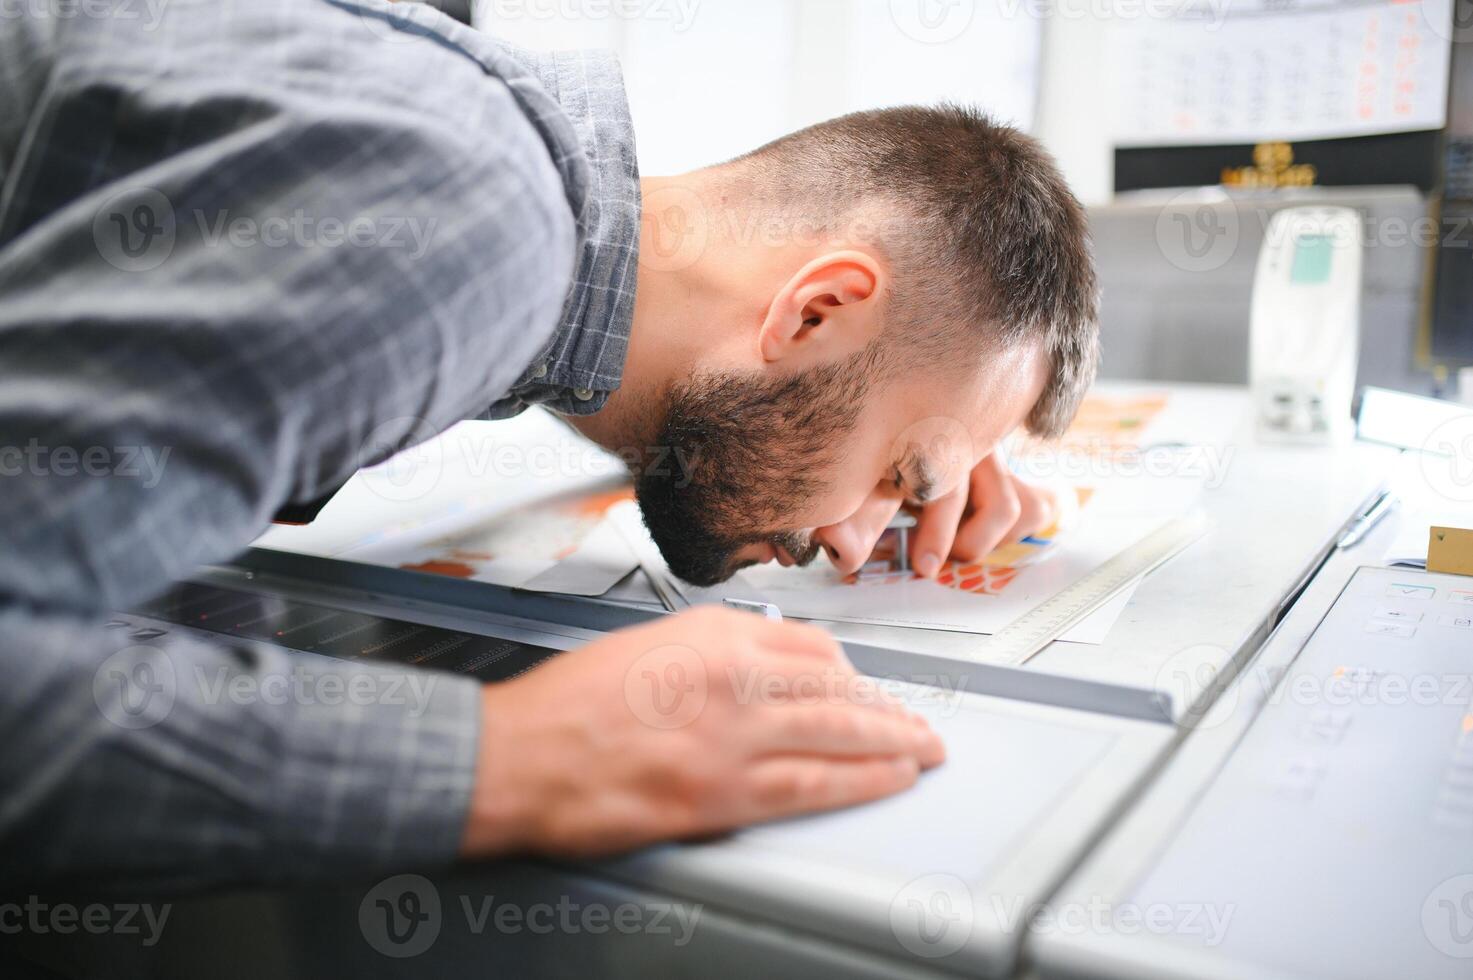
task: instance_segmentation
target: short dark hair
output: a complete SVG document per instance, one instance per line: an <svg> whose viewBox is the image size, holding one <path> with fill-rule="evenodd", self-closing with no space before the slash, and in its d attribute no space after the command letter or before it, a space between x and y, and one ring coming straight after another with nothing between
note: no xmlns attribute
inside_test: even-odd
<svg viewBox="0 0 1473 980"><path fill-rule="evenodd" d="M992 333L985 340L1006 346L1039 341L1050 362L1050 379L1026 420L1029 431L1044 438L1059 435L1072 420L1099 367L1098 294L1085 213L1049 155L1036 140L971 108L945 103L934 107L913 106L858 112L815 125L773 142L729 164L758 193L786 211L820 216L826 224L840 223L866 203L881 204L903 220L885 223L877 242L896 267L896 289L887 315L899 322L938 320L942 330L891 337L935 357L939 339L954 353L959 324L974 339L968 326L981 320Z"/></svg>

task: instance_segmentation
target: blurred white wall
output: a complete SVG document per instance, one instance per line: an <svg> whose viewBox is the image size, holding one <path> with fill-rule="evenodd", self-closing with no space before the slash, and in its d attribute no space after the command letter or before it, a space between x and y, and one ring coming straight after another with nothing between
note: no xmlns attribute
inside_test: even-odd
<svg viewBox="0 0 1473 980"><path fill-rule="evenodd" d="M1034 129L1043 22L1030 0L474 0L474 22L482 30L532 48L604 47L616 50L623 62L644 173L670 174L725 160L800 127L856 109L945 99L973 103L1025 129ZM1056 120L1060 135L1070 132L1067 121Z"/></svg>
<svg viewBox="0 0 1473 980"><path fill-rule="evenodd" d="M1040 93L1033 134L1041 139L1058 161L1075 194L1087 205L1108 202L1113 192L1113 157L1111 139L1112 111L1106 51L1109 26L1107 18L1080 4L1069 17L1052 16L1045 23Z"/></svg>
<svg viewBox="0 0 1473 980"><path fill-rule="evenodd" d="M654 174L680 171L729 158L789 131L854 109L945 99L974 103L1038 136L1056 157L1075 192L1088 205L1109 201L1113 184L1111 138L1123 107L1115 105L1109 50L1133 29L1170 28L1173 19L1203 32L1203 41L1229 36L1221 21L1231 3L1266 11L1251 27L1268 33L1293 26L1272 21L1275 0L852 0L473 0L478 27L513 41L538 48L589 46L613 48L623 59L644 171ZM1399 20L1451 18L1447 0L1408 0ZM1338 0L1333 16L1352 20L1367 16L1353 0ZM1207 58L1210 44L1196 55L1184 50L1180 56Z"/></svg>

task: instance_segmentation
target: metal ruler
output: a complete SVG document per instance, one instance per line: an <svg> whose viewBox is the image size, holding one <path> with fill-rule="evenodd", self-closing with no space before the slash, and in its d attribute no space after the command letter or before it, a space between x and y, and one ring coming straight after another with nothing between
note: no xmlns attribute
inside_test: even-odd
<svg viewBox="0 0 1473 980"><path fill-rule="evenodd" d="M1205 533L1208 523L1200 514L1170 521L1114 556L1084 576L991 636L974 658L987 664L1022 665L1135 580L1148 573L1179 553Z"/></svg>

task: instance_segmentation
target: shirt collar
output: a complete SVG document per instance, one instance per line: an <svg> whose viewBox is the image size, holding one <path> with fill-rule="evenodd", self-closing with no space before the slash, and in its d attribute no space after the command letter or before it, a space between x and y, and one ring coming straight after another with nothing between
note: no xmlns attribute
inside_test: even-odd
<svg viewBox="0 0 1473 980"><path fill-rule="evenodd" d="M620 67L613 54L600 51L532 52L505 45L508 54L525 65L559 104L573 128L587 160L589 184L577 222L580 245L572 281L557 329L548 344L513 389L541 389L532 400L568 414L590 414L599 410L621 382L634 311L640 230L641 194L634 133Z"/></svg>

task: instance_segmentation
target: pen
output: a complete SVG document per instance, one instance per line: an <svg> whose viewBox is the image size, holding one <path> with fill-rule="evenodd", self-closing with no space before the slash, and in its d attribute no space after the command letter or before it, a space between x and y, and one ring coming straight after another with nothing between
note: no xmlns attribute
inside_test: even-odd
<svg viewBox="0 0 1473 980"><path fill-rule="evenodd" d="M1348 527L1337 541L1336 548L1345 549L1351 547L1360 542L1397 504L1397 498L1388 491L1383 491L1372 505Z"/></svg>

